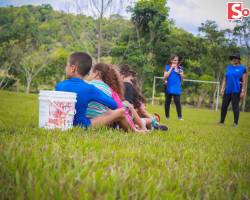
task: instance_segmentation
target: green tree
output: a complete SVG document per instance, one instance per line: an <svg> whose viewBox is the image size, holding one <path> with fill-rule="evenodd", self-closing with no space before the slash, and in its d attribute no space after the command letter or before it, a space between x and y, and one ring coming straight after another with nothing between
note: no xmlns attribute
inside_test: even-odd
<svg viewBox="0 0 250 200"><path fill-rule="evenodd" d="M23 75L25 77L26 83L26 93L28 93L30 92L30 88L33 80L38 76L40 72L48 66L49 60L48 62L49 56L49 52L45 50L41 49L37 50L39 51L28 52L24 54L22 60L21 58L20 67L20 71Z"/></svg>
<svg viewBox="0 0 250 200"><path fill-rule="evenodd" d="M214 78L218 81L220 81L223 77L225 65L228 63L228 58L230 54L239 49L236 45L235 41L233 41L225 37L226 31L227 30L219 30L217 25L215 21L209 21L209 20L199 26L199 30L203 35L205 39L206 52L204 52L201 59L201 63L203 67L203 69L209 69L203 71L209 71L209 75L211 72ZM207 66L209 63L209 67Z"/></svg>
<svg viewBox="0 0 250 200"><path fill-rule="evenodd" d="M132 30L127 32L121 36L121 40L117 46L113 51L114 53L120 52L120 56L122 57L122 62L130 64L134 67L141 76L143 83L145 94L148 95L151 93L153 76L159 69L159 64L162 66L163 63L157 59L162 54L162 50L164 45L167 40L167 36L170 30L170 21L167 19L168 15L168 9L166 6L166 0L140 0L135 3L134 7L129 9L132 14L131 20L134 26Z"/></svg>

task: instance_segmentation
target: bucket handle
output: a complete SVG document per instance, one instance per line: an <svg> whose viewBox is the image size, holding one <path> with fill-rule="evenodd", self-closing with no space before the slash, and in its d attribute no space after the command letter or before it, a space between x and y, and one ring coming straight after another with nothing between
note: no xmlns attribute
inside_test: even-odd
<svg viewBox="0 0 250 200"><path fill-rule="evenodd" d="M67 112L66 112L60 108L57 104L53 103L55 102L53 101L49 98L48 97L48 101L52 104L59 110L66 115L70 112L69 111ZM76 113L76 111L74 111L74 116Z"/></svg>

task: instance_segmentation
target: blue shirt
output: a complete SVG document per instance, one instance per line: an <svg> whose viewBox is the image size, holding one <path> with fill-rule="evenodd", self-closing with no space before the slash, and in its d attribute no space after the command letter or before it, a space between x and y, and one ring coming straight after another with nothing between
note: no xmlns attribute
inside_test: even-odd
<svg viewBox="0 0 250 200"><path fill-rule="evenodd" d="M167 79L166 87L166 91L165 92L169 94L180 95L181 93L181 77L179 73L179 70L183 70L181 66L179 66L176 71L173 69ZM170 69L170 65L167 65L166 68L167 73Z"/></svg>
<svg viewBox="0 0 250 200"><path fill-rule="evenodd" d="M242 65L237 66L229 65L228 65L226 69L225 78L226 76L226 83L225 92L226 94L235 93L240 93L241 89L241 80L244 73L246 73L246 67Z"/></svg>
<svg viewBox="0 0 250 200"><path fill-rule="evenodd" d="M56 91L58 91L73 92L77 94L76 111L76 113L74 117L73 125L78 126L87 127L91 125L91 123L90 119L86 117L86 110L89 102L94 101L98 102L112 109L114 109L118 108L116 102L110 97L94 86L87 83L81 79L79 78L70 78L70 79L60 82L55 86Z"/></svg>

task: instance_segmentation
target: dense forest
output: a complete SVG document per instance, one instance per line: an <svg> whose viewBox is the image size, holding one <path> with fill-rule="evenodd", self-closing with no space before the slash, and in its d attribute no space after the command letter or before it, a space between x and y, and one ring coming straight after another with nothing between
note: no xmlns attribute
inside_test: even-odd
<svg viewBox="0 0 250 200"><path fill-rule="evenodd" d="M229 63L228 56L236 52L242 52L242 64L249 65L250 50L249 46L250 18L245 18L237 24L233 30L220 30L216 22L208 20L200 25L198 35L194 35L182 29L175 26L174 21L169 18L169 9L166 5L166 0L140 0L132 7L127 8L131 15L131 19L126 19L116 13L112 13L108 16L93 17L82 14L73 14L64 12L54 11L50 5L13 7L0 7L0 88L17 91L36 92L41 89L52 89L57 81L64 79L64 68L69 54L76 51L86 51L93 57L94 62L104 62L118 64L128 64L139 73L144 93L148 98L152 95L153 76L162 76L164 67L172 53L181 55L186 78L193 79L222 81L224 74L225 66ZM204 101L210 104L213 99L214 86L185 84L184 100L191 104L199 105ZM162 83L157 81L157 91L159 95L162 88ZM248 97L246 106L250 107L250 98Z"/></svg>

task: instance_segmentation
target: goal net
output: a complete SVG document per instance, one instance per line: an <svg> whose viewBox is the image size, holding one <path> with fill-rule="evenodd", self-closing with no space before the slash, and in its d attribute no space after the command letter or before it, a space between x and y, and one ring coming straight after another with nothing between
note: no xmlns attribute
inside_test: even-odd
<svg viewBox="0 0 250 200"><path fill-rule="evenodd" d="M220 87L220 82L214 81L197 80L189 79L183 79L182 88L182 93L181 100L183 104L198 107L207 107L215 109L217 112L219 103ZM153 85L152 97L151 101L153 105L157 102L158 103L163 103L165 98L164 90L164 78L155 76L154 78Z"/></svg>

